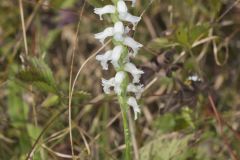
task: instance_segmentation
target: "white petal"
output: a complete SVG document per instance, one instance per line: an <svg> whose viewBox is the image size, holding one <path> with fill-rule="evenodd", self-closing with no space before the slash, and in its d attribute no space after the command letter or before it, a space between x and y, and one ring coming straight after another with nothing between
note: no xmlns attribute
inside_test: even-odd
<svg viewBox="0 0 240 160"><path fill-rule="evenodd" d="M122 71L118 72L117 72L115 76L115 84L114 88L115 92L119 95L121 94L121 85L123 81L125 78L125 73Z"/></svg>
<svg viewBox="0 0 240 160"><path fill-rule="evenodd" d="M109 27L107 28L102 32L98 33L94 35L97 40L98 38L103 45L105 39L110 36L113 36L114 32L113 34L114 28L113 27Z"/></svg>
<svg viewBox="0 0 240 160"><path fill-rule="evenodd" d="M128 12L128 9L124 1L120 0L119 0L117 4L117 9L119 13L124 13Z"/></svg>
<svg viewBox="0 0 240 160"><path fill-rule="evenodd" d="M125 68L124 66L125 71L130 72L133 77L133 83L139 83L140 81L141 74L145 73L141 70L136 68L136 66L132 63L128 62L130 63L126 63Z"/></svg>
<svg viewBox="0 0 240 160"><path fill-rule="evenodd" d="M115 6L111 5L107 5L101 8L96 8L94 9L94 13L99 15L101 20L102 20L102 15L104 14L111 13L115 13L116 9Z"/></svg>
<svg viewBox="0 0 240 160"><path fill-rule="evenodd" d="M123 34L124 32L124 26L122 22L120 21L119 21L115 23L114 26L114 33L119 33Z"/></svg>
<svg viewBox="0 0 240 160"><path fill-rule="evenodd" d="M132 23L133 27L134 30L137 24L141 19L141 17L134 16L127 12L122 12L124 13L119 13L119 17L122 21L126 21Z"/></svg>
<svg viewBox="0 0 240 160"><path fill-rule="evenodd" d="M125 32L123 23L120 21L118 23L117 21L114 25L114 36L115 40L120 41L124 40L123 39L123 36L124 32Z"/></svg>
<svg viewBox="0 0 240 160"><path fill-rule="evenodd" d="M104 79L102 79L102 83L103 89L106 94L110 94L110 90L111 92L110 88L113 87L114 87L115 83L115 78L112 78L108 80Z"/></svg>
<svg viewBox="0 0 240 160"><path fill-rule="evenodd" d="M127 87L127 91L129 92L133 92L135 95L138 100L140 98L143 91L144 90L143 85L135 85L132 83L130 83Z"/></svg>
<svg viewBox="0 0 240 160"><path fill-rule="evenodd" d="M123 43L129 47L132 48L133 52L134 57L137 53L140 47L144 46L143 45L137 42L132 38L131 37L128 37L124 38L124 39Z"/></svg>
<svg viewBox="0 0 240 160"><path fill-rule="evenodd" d="M108 66L107 62L111 60L112 58L112 50L108 51L104 53L106 54L101 55L98 55L96 56L96 60L100 61L101 64L103 68L103 70L108 70Z"/></svg>
<svg viewBox="0 0 240 160"><path fill-rule="evenodd" d="M137 118L137 114L140 113L140 109L138 104L137 103L136 99L133 97L129 97L128 102L127 100L127 104L133 108L134 113L134 117L135 121Z"/></svg>
<svg viewBox="0 0 240 160"><path fill-rule="evenodd" d="M197 82L195 81L201 81L201 78L197 75L191 75L193 76L189 76L188 79L189 80Z"/></svg>
<svg viewBox="0 0 240 160"><path fill-rule="evenodd" d="M111 61L113 65L116 69L116 67L120 67L119 66L118 62L121 56L121 55L123 48L121 45L119 45L115 47L114 48L112 52L112 55L111 60L113 61Z"/></svg>

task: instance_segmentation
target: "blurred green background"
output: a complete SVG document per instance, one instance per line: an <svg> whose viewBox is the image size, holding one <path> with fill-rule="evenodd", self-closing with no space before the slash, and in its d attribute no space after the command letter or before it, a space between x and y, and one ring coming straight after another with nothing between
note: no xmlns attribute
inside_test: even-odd
<svg viewBox="0 0 240 160"><path fill-rule="evenodd" d="M105 16L105 21L100 21L98 16L93 13L94 7L99 7L111 3L109 0L2 0L0 4L0 160L23 160L29 157L34 160L63 160L67 159L94 160L110 160L123 159L124 140L120 110L115 95L104 95L101 85L101 77L111 77L115 71L102 71L99 63L93 58L87 62L77 80L72 99L72 120L73 146L76 157L72 157L69 136L68 109L69 93L69 85L71 70L71 60L74 52L72 72L74 79L79 69L93 53L101 47L100 43L94 39L94 34L111 25L110 17ZM144 45L139 54L134 60L144 71L142 82L146 87L141 102L141 114L137 121L130 120L130 126L133 148L133 159L138 160L224 160L229 159L238 160L240 156L240 88L240 4L239 0L138 0L135 8L130 8L130 12L142 16L142 20L138 25L134 34L135 39ZM24 38L22 23L25 23L26 38ZM24 17L24 22L21 18L21 10Z"/></svg>

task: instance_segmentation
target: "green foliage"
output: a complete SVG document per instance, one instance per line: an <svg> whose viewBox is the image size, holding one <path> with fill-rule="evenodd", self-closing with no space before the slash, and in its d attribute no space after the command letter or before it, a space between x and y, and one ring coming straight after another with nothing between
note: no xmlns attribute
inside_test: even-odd
<svg viewBox="0 0 240 160"><path fill-rule="evenodd" d="M57 95L50 95L42 102L41 106L49 108L48 107L54 106L60 103L60 99L58 98L61 98Z"/></svg>
<svg viewBox="0 0 240 160"><path fill-rule="evenodd" d="M176 131L188 128L189 127L194 127L193 121L192 120L189 114L191 111L188 109L183 109L182 112L182 114L179 114L167 113L163 115L158 117L154 123L153 126L159 130L165 133L167 132Z"/></svg>
<svg viewBox="0 0 240 160"><path fill-rule="evenodd" d="M206 34L208 30L208 25L200 25L194 26L190 28L189 27L184 25L181 25L177 28L176 33L176 39L178 43L182 46L187 49L191 49L192 46L196 40L198 40L204 36L206 36Z"/></svg>
<svg viewBox="0 0 240 160"><path fill-rule="evenodd" d="M144 45L137 57L137 61L144 70L147 87L141 100L141 109L142 113L138 120L133 122L134 134L139 150L141 160L225 160L231 158L227 145L239 158L240 154L239 142L236 136L239 127L239 101L240 73L239 66L240 62L239 49L239 4L230 8L235 2L224 0L169 0L137 0L137 7L129 8L130 13L142 14L142 20L137 26L133 37ZM73 68L73 77L75 76L79 68L94 50L98 49L100 43L92 39L93 34L101 30L106 26L110 26L108 22L103 23L93 12L93 7L101 7L111 2L111 0L87 0L84 6L83 14L79 17L84 1L70 0L57 0L45 1L38 9L37 1L22 0L25 24L32 23L26 28L27 42L29 54L25 55L18 1L5 0L0 2L0 160L24 160L41 132L43 133L39 140L33 153L32 160L65 159L60 156L70 156L69 128L68 117L69 76L72 52L75 47L75 55ZM112 71L102 72L97 61L92 60L88 62L80 74L73 93L72 106L73 142L75 150L80 159L121 159L123 142L122 124L118 117L120 116L119 108L114 95L104 95L100 83L102 75L112 77ZM223 124L223 130L229 144L224 141L219 131L219 127L208 99L210 93L219 113L228 124ZM188 84L184 83L188 77L197 74L203 81ZM179 110L170 113L158 114L167 107L179 106ZM173 51L174 55L163 58L162 53L169 50ZM79 19L81 20L78 34L78 42L75 41L76 37L77 24ZM169 77L165 76L166 71L173 69L173 74ZM219 52L214 52L213 37L217 37L214 41ZM203 41L197 47L192 45ZM237 130L235 134L229 126ZM189 105L188 102L197 102L193 104ZM224 64L219 66L217 61ZM109 49L113 46L108 46L105 50ZM44 144L48 149L42 148ZM174 67L179 64L179 69ZM130 1L126 4L131 5Z"/></svg>
<svg viewBox="0 0 240 160"><path fill-rule="evenodd" d="M8 114L11 120L11 124L15 127L22 127L26 123L28 118L29 108L27 104L23 101L23 89L17 83L13 81L9 81L8 84ZM12 77L14 73L11 71L9 77ZM12 67L13 70L16 69L16 65Z"/></svg>
<svg viewBox="0 0 240 160"><path fill-rule="evenodd" d="M180 138L173 134L173 136L171 139L171 133L168 138L168 135L164 135L157 137L156 137L142 148L140 150L140 160L186 160L186 158L187 158L185 154L189 151L188 144L188 142L194 137L191 134Z"/></svg>
<svg viewBox="0 0 240 160"><path fill-rule="evenodd" d="M51 70L47 65L42 59L33 58L29 60L29 66L28 66L24 69L20 70L17 74L17 78L22 81L22 82L27 84L31 84L38 89L42 91L49 92L57 94L58 92L57 86L55 81Z"/></svg>

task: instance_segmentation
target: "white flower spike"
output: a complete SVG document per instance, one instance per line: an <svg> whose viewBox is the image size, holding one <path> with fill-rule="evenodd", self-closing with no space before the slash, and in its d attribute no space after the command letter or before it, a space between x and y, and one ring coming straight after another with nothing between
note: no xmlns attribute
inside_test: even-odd
<svg viewBox="0 0 240 160"><path fill-rule="evenodd" d="M116 71L116 75L108 80L102 79L103 90L106 94L110 94L112 91L117 94L119 99L120 105L128 104L128 106L132 107L134 112L134 119L136 120L140 112L140 108L137 103L137 99L139 99L144 89L142 84L140 84L140 77L144 72L136 67L133 63L130 62L130 56L136 56L138 51L143 45L134 40L133 38L128 36L128 34L131 29L123 23L131 23L135 27L141 18L133 15L129 13L125 1L131 1L133 6L135 6L136 0L118 0L116 5L107 5L101 8L95 8L94 13L98 14L102 21L102 15L106 14L110 14L114 15L112 20L114 23L112 27L108 27L100 33L95 34L95 38L99 40L103 44L106 38L111 38L113 42L114 46L112 50L108 50L103 54L95 56L97 60L100 61L103 70L108 70L110 61Z"/></svg>

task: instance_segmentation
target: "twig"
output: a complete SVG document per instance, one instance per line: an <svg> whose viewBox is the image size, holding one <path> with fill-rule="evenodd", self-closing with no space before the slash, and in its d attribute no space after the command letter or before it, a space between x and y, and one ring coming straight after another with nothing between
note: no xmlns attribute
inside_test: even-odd
<svg viewBox="0 0 240 160"><path fill-rule="evenodd" d="M69 98L68 113L69 117L68 115L69 129L69 134L71 149L72 157L74 157L73 141L72 134L72 129L71 118L72 120L71 113L72 115L71 110L71 103L72 97L71 93L73 92L72 89L72 78L74 58L75 56L76 48L78 40L78 37L80 25L81 19L85 5L85 0L83 6L84 7L82 7L79 20L77 28L75 42L73 50L73 52L71 60L70 74L69 85Z"/></svg>
<svg viewBox="0 0 240 160"><path fill-rule="evenodd" d="M219 21L228 13L240 2L240 0L238 0L234 2L224 13L220 16L219 17L216 21L217 23Z"/></svg>
<svg viewBox="0 0 240 160"><path fill-rule="evenodd" d="M24 44L26 57L28 54L28 48L27 44L26 31L25 23L24 18L24 13L23 9L22 0L19 0L19 6L21 19L22 27L23 34Z"/></svg>
<svg viewBox="0 0 240 160"><path fill-rule="evenodd" d="M239 158L237 156L232 150L227 138L226 137L223 131L223 118L222 120L221 116L217 110L217 109L212 98L211 94L209 92L208 97L208 98L210 102L211 106L213 110L220 129L220 135L223 137L224 143L226 146L230 155L233 160L239 160Z"/></svg>
<svg viewBox="0 0 240 160"><path fill-rule="evenodd" d="M31 156L37 145L43 135L47 130L55 121L56 119L66 111L67 111L67 108L65 108L63 109L52 118L46 125L43 129L39 135L31 148L31 149L27 155L26 159L24 160L30 160Z"/></svg>

